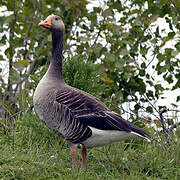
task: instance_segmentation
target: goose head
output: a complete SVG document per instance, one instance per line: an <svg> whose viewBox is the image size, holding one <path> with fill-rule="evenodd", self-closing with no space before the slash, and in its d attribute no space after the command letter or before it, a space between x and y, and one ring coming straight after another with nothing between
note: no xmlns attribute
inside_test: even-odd
<svg viewBox="0 0 180 180"><path fill-rule="evenodd" d="M64 32L65 28L64 24L61 18L61 17L55 15L51 15L47 17L44 21L39 23L39 26L41 26L45 28L49 29L53 32Z"/></svg>

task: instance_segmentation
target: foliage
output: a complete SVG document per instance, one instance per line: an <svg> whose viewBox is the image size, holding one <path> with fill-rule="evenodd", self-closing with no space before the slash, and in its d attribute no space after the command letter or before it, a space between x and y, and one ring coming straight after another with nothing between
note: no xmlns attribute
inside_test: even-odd
<svg viewBox="0 0 180 180"><path fill-rule="evenodd" d="M73 75L74 72L70 75L71 79L65 78L67 82L74 81L73 85L82 88L87 85L86 81L91 76L94 78L98 75L98 80L94 82L104 86L104 90L101 94L96 91L92 94L112 102L116 105L129 101L129 96L135 103L134 110L137 114L144 103L154 100L158 100L164 92L168 89L174 90L179 88L179 59L178 54L180 49L179 34L180 27L178 23L180 19L179 13L180 5L178 1L168 1L164 0L158 1L151 0L143 1L130 0L123 3L118 0L104 2L104 6L93 7L91 10L86 9L89 2L85 0L81 1L62 0L54 1L39 1L35 0L31 1L8 1L2 0L1 3L4 14L0 18L1 46L5 45L5 55L0 57L1 60L9 61L9 69L8 84L1 78L2 83L1 93L6 92L5 99L17 102L21 99L19 96L23 90L29 98L29 94L35 86L46 68L43 66L48 64L48 61L51 57L51 40L49 32L37 26L40 20L46 18L48 14L57 14L63 17L66 27L65 52L65 58L69 60L82 54L83 58L79 58L79 65L83 61L86 63L91 63L92 68L95 68L98 74L90 73L85 81L76 83L77 77ZM160 76L170 87L165 87L154 78ZM154 112L154 107L147 103L145 106L147 112L151 113ZM167 27L162 27L159 23L159 19L163 20ZM166 45L172 43L171 47ZM99 64L98 69L95 64ZM88 91L87 87L83 89ZM176 100L179 101L178 95ZM72 77L76 77L73 81Z"/></svg>
<svg viewBox="0 0 180 180"><path fill-rule="evenodd" d="M86 60L84 56L80 55L76 55L71 58L67 58L63 63L63 74L65 82L71 86L75 87L91 94L100 98L102 93L101 90L105 88L105 86L102 82L101 84L101 79L99 73L98 74L99 65L97 64L93 64L92 62L88 61L86 63ZM89 83L84 83L87 82Z"/></svg>
<svg viewBox="0 0 180 180"><path fill-rule="evenodd" d="M153 103L162 97L166 90L178 90L180 83L179 62L180 40L180 4L178 0L144 0L134 0L122 1L116 0L104 1L103 5L94 5L91 9L87 9L92 2L85 0L58 0L54 1L48 0L0 0L0 45L4 51L0 56L0 61L8 62L7 72L0 66L0 72L8 74L7 79L0 75L0 147L1 151L0 160L0 179L28 179L32 178L53 179L57 178L72 179L148 179L180 179L179 158L179 136L172 135L172 149L166 151L159 121L159 107L155 107ZM142 125L142 122L148 123L147 129L154 137L154 141L150 144L134 141L133 145L128 141L122 144L118 143L89 151L89 169L76 172L71 172L71 161L68 148L62 139L55 135L42 125L34 114L32 99L33 92L39 81L47 69L51 55L51 39L50 32L38 27L38 23L52 13L62 16L66 27L63 73L65 81L69 84L90 93L99 98L114 111L123 112L122 103L131 101L133 105L131 119ZM138 113L142 110L151 114L158 113L155 117L156 131L150 125L151 117L140 118ZM169 126L174 125L177 119L177 111L174 116L168 120ZM177 94L177 101L172 105L178 109L179 94ZM115 106L121 107L118 111ZM163 106L169 106L168 102ZM161 82L166 82L166 86Z"/></svg>

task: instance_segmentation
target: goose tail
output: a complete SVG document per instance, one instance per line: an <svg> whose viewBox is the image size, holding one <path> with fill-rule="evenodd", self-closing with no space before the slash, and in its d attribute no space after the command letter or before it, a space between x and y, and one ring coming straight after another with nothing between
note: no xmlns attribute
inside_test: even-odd
<svg viewBox="0 0 180 180"><path fill-rule="evenodd" d="M140 128L132 124L131 125L131 133L135 134L135 135L145 139L149 142L151 142L150 137L150 136L147 132Z"/></svg>

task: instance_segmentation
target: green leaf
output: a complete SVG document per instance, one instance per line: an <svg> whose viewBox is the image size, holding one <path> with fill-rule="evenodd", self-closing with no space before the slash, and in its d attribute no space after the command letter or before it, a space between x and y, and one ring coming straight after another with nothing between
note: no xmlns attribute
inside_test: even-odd
<svg viewBox="0 0 180 180"><path fill-rule="evenodd" d="M157 56L157 58L159 61L160 62L164 61L165 58L163 54L159 53Z"/></svg>
<svg viewBox="0 0 180 180"><path fill-rule="evenodd" d="M113 16L113 14L111 10L109 9L107 9L102 13L103 17L106 17Z"/></svg>
<svg viewBox="0 0 180 180"><path fill-rule="evenodd" d="M147 48L144 46L145 47L141 47L140 52L143 56L147 55L149 48Z"/></svg>
<svg viewBox="0 0 180 180"><path fill-rule="evenodd" d="M13 84L18 83L21 79L20 75L16 70L12 68L10 71L9 75L10 77L10 79Z"/></svg>
<svg viewBox="0 0 180 180"><path fill-rule="evenodd" d="M153 108L150 106L149 105L146 109L147 112L152 113L153 113Z"/></svg>
<svg viewBox="0 0 180 180"><path fill-rule="evenodd" d="M137 111L142 107L138 104L137 104L134 106L135 110L136 111Z"/></svg>
<svg viewBox="0 0 180 180"><path fill-rule="evenodd" d="M141 68L144 69L146 68L146 65L144 61L142 64L141 62Z"/></svg>
<svg viewBox="0 0 180 180"><path fill-rule="evenodd" d="M169 32L168 35L168 36L171 40L175 35L175 32Z"/></svg>
<svg viewBox="0 0 180 180"><path fill-rule="evenodd" d="M157 26L155 33L156 37L160 37L159 30L159 26Z"/></svg>
<svg viewBox="0 0 180 180"><path fill-rule="evenodd" d="M170 73L168 77L166 77L166 79L169 84L173 83L173 77Z"/></svg>
<svg viewBox="0 0 180 180"><path fill-rule="evenodd" d="M178 42L178 44L177 42L175 46L178 51L180 51L180 42Z"/></svg>
<svg viewBox="0 0 180 180"><path fill-rule="evenodd" d="M159 63L156 67L157 73L159 75L167 71L168 69L169 71L170 65L171 64L165 64L164 66L160 66Z"/></svg>
<svg viewBox="0 0 180 180"><path fill-rule="evenodd" d="M145 81L151 86L153 86L153 82L151 81Z"/></svg>
<svg viewBox="0 0 180 180"><path fill-rule="evenodd" d="M0 61L7 61L2 57L4 56L0 55Z"/></svg>
<svg viewBox="0 0 180 180"><path fill-rule="evenodd" d="M30 64L29 63L27 60L18 60L18 64L19 63L26 67Z"/></svg>
<svg viewBox="0 0 180 180"><path fill-rule="evenodd" d="M180 101L180 95L176 97L178 98L176 100L177 102Z"/></svg>
<svg viewBox="0 0 180 180"><path fill-rule="evenodd" d="M153 91L149 90L148 90L146 94L148 98L153 97L154 97Z"/></svg>
<svg viewBox="0 0 180 180"><path fill-rule="evenodd" d="M25 67L23 67L25 66L20 63L16 62L14 64L13 62L13 67L19 71L23 71Z"/></svg>
<svg viewBox="0 0 180 180"><path fill-rule="evenodd" d="M161 122L159 121L161 120L154 120L154 124L155 123L157 128L161 128L162 126Z"/></svg>
<svg viewBox="0 0 180 180"><path fill-rule="evenodd" d="M165 15L171 13L171 9L169 5L165 3L161 9L160 10L160 17L164 17Z"/></svg>
<svg viewBox="0 0 180 180"><path fill-rule="evenodd" d="M177 57L175 56L179 55L179 51L173 50L171 52L171 56L173 57Z"/></svg>
<svg viewBox="0 0 180 180"><path fill-rule="evenodd" d="M93 47L92 47L94 52L97 57L100 57L102 48L103 48L102 44L98 43L96 44L94 44Z"/></svg>
<svg viewBox="0 0 180 180"><path fill-rule="evenodd" d="M103 10L102 9L98 7L94 7L93 10L94 13L99 13Z"/></svg>
<svg viewBox="0 0 180 180"><path fill-rule="evenodd" d="M140 76L145 76L145 70L140 70L139 73Z"/></svg>
<svg viewBox="0 0 180 180"><path fill-rule="evenodd" d="M150 79L150 76L147 72L146 77L148 79Z"/></svg>
<svg viewBox="0 0 180 180"><path fill-rule="evenodd" d="M164 89L161 84L157 84L153 87L155 87L156 91L163 91Z"/></svg>
<svg viewBox="0 0 180 180"><path fill-rule="evenodd" d="M113 3L112 4L112 8L117 9L118 13L119 12L123 9L122 6L121 1L117 0L119 1L117 1Z"/></svg>
<svg viewBox="0 0 180 180"><path fill-rule="evenodd" d="M10 15L8 16L1 16L0 19L0 25L3 26L3 24L9 24L9 22L11 22L13 18L14 17Z"/></svg>
<svg viewBox="0 0 180 180"><path fill-rule="evenodd" d="M174 86L173 86L172 90L174 90L180 88L180 79L178 79L178 80Z"/></svg>

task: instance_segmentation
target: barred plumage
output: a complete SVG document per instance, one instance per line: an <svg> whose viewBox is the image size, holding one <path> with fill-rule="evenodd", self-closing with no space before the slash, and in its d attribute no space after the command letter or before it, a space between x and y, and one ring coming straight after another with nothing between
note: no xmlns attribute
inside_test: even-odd
<svg viewBox="0 0 180 180"><path fill-rule="evenodd" d="M77 166L75 161L74 152L77 147L82 147L83 158L86 158L86 148L105 145L117 141L138 136L147 139L149 135L143 130L129 122L125 120L120 116L114 112L110 111L101 101L89 94L75 88L71 87L64 83L62 76L62 51L63 47L64 25L61 19L57 16L50 16L42 23L40 25L51 30L52 34L53 45L52 52L52 60L48 69L46 73L39 83L34 94L33 100L35 109L40 118L46 125L49 128L66 139L70 145L71 149L71 153L73 160L73 168L76 168ZM85 167L86 163L86 159L83 159L82 167Z"/></svg>

